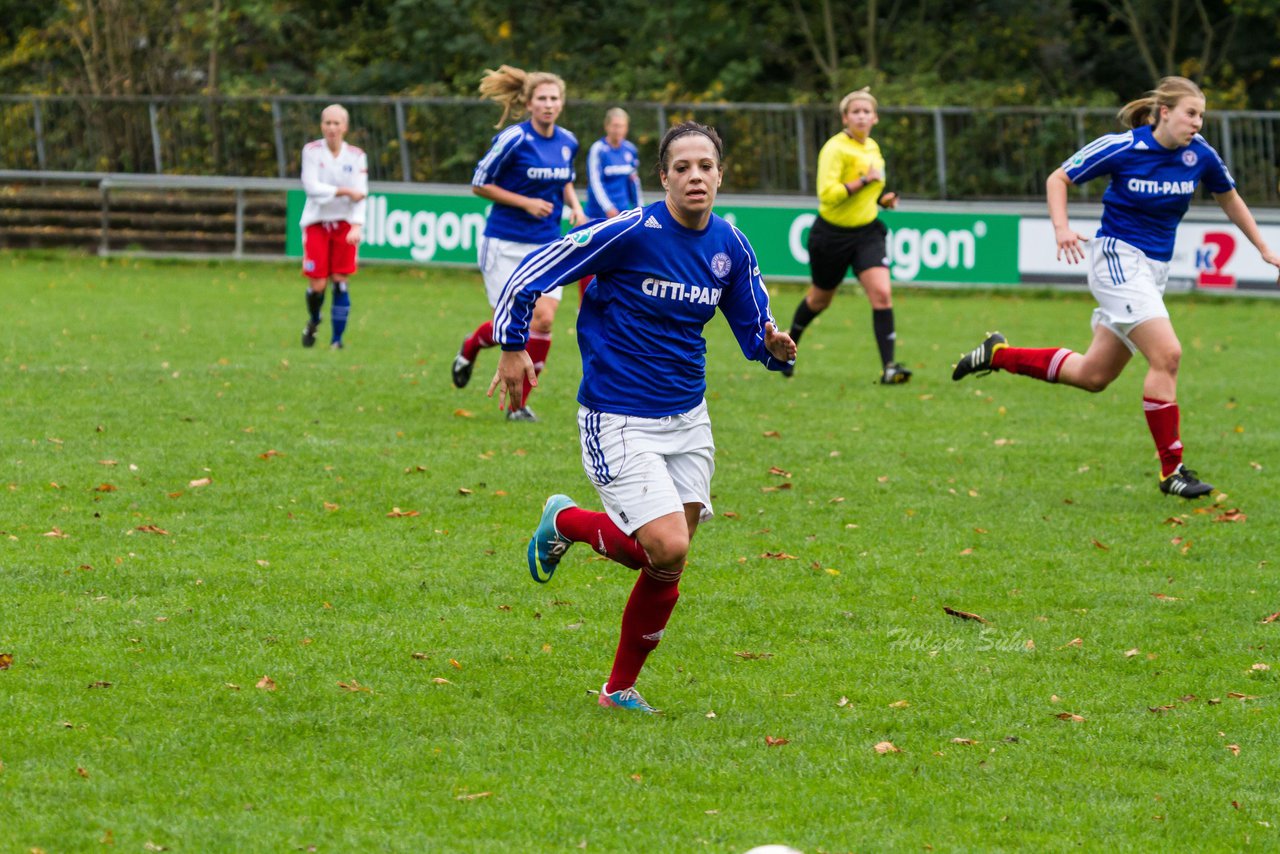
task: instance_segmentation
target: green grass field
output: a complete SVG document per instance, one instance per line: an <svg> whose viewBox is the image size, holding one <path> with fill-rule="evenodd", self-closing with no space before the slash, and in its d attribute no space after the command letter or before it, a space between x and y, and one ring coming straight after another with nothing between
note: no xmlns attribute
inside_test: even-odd
<svg viewBox="0 0 1280 854"><path fill-rule="evenodd" d="M4 312L0 324L0 652L13 660L0 674L0 851L739 851L771 841L815 851L1016 849L1207 850L1280 847L1280 631L1277 568L1280 431L1273 366L1280 351L1280 302L1173 298L1169 307L1186 346L1180 392L1188 463L1225 494L1199 505L1160 495L1137 366L1098 396L1003 374L951 383L950 363L994 327L1022 345L1088 344L1088 296L901 291L897 300L901 358L917 373L909 386L879 387L866 299L850 290L808 332L791 382L743 360L722 320L709 327L709 397L718 446L714 521L699 529L673 621L638 686L666 714L650 718L601 711L591 693L606 677L632 573L576 547L546 587L530 581L523 551L546 494L560 490L599 506L580 466L574 400L579 375L571 298L562 307L548 370L531 402L542 423L509 425L482 392L496 359L486 352L469 389L451 387L448 367L460 339L488 310L475 274L373 267L357 276L346 352L299 348L304 284L292 266L143 262L0 253ZM778 286L773 309L786 325L801 289ZM981 615L988 625L946 615L944 606Z"/></svg>

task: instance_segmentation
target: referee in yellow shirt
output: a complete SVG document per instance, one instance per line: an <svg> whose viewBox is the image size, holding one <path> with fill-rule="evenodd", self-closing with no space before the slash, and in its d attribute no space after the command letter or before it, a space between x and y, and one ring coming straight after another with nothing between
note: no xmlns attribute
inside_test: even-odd
<svg viewBox="0 0 1280 854"><path fill-rule="evenodd" d="M895 329L886 246L886 227L877 218L879 207L895 208L898 195L884 191L885 163L877 143L868 134L878 121L877 102L867 87L847 94L839 105L844 129L825 143L818 156L817 179L819 214L808 236L812 284L795 313L789 335L796 343L812 320L830 305L836 291L850 267L865 290L872 308L873 325L882 364L881 384L907 383L912 373L895 360ZM793 368L782 371L791 377Z"/></svg>

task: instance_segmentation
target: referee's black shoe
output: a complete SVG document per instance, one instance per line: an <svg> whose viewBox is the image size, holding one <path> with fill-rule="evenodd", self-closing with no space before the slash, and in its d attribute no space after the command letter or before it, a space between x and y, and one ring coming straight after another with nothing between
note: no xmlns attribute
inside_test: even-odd
<svg viewBox="0 0 1280 854"><path fill-rule="evenodd" d="M1183 464L1179 464L1178 468L1159 482L1160 490L1167 495L1175 495L1190 499L1204 496L1211 492L1214 487L1198 479L1196 472L1188 469Z"/></svg>
<svg viewBox="0 0 1280 854"><path fill-rule="evenodd" d="M1005 336L998 332L988 333L988 336L978 347L962 356L954 367L952 379L957 381L968 375L976 373L987 374L993 371L992 360L994 355L997 350L1008 346Z"/></svg>
<svg viewBox="0 0 1280 854"><path fill-rule="evenodd" d="M890 362L885 365L881 376L879 380L880 384L900 384L908 382L912 375L911 371L901 364L897 362Z"/></svg>
<svg viewBox="0 0 1280 854"><path fill-rule="evenodd" d="M316 334L318 327L317 323L309 321L306 325L302 334L301 343L304 348L310 348L314 346L316 342Z"/></svg>

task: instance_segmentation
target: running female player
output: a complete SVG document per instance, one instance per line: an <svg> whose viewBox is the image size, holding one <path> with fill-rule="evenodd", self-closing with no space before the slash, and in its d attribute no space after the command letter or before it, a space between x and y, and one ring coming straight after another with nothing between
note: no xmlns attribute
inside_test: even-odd
<svg viewBox="0 0 1280 854"><path fill-rule="evenodd" d="M1280 266L1280 258L1267 247L1224 162L1199 133L1204 120L1205 97L1197 85L1183 77L1165 77L1149 94L1124 106L1117 117L1131 130L1097 138L1066 161L1047 180L1047 200L1058 248L1057 257L1071 263L1086 260L1088 284L1099 305L1092 314L1093 339L1084 355L1065 348L1012 348L998 331L960 359L953 372L954 381L973 373L1003 370L1098 393L1119 376L1136 351L1149 363L1143 386L1143 410L1160 459L1160 488L1163 493L1191 499L1208 494L1214 488L1184 466L1176 388L1181 348L1163 300L1178 226L1201 182L1268 264ZM1107 174L1112 179L1104 194L1101 226L1092 241L1070 229L1067 212L1068 187Z"/></svg>
<svg viewBox="0 0 1280 854"><path fill-rule="evenodd" d="M706 401L704 328L718 308L727 319L744 355L776 371L795 360L796 347L787 335L776 330L754 252L743 234L711 211L723 174L721 142L714 129L687 121L668 130L659 147L659 176L666 193L664 200L574 232L530 255L509 280L495 311L495 336L504 351L489 390L514 405L526 382L535 382L533 362L526 350L527 326L541 293L586 274L596 275L577 320L584 373L578 396L582 463L606 510L586 511L564 495L549 496L528 549L528 567L535 581L547 582L572 542L584 542L604 556L640 572L622 616L621 636L611 672L599 695L599 705L653 713L634 685L648 654L657 647L678 597L678 584L697 525L711 517L710 481L714 470L714 445Z"/></svg>
<svg viewBox="0 0 1280 854"><path fill-rule="evenodd" d="M562 209L567 205L572 226L586 221L574 189L574 161L579 147L576 137L556 124L564 105L565 85L559 76L545 72L530 72L504 65L497 70L487 72L480 85L480 93L505 107L497 126L501 127L509 115L518 119L527 109L531 118L498 134L473 175L472 192L493 203L479 247L479 262L490 306L494 306L514 268L535 248L559 238ZM542 372L551 344L551 328L562 292L558 288L542 294L530 323L528 348L536 373ZM468 384L479 350L494 345L492 320L485 320L464 341L452 366L452 381L459 389ZM527 404L531 383L516 404L507 410L507 419L514 421L537 421Z"/></svg>

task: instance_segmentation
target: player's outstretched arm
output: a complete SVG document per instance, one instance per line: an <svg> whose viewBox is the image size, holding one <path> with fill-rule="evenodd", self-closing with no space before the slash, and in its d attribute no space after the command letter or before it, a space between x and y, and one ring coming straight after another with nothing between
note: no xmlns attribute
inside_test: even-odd
<svg viewBox="0 0 1280 854"><path fill-rule="evenodd" d="M1214 194L1215 199L1228 217L1241 231L1258 250L1265 262L1274 266L1280 267L1280 257L1270 250L1264 240L1253 216L1247 205L1237 191L1233 189L1227 192Z"/></svg>
<svg viewBox="0 0 1280 854"><path fill-rule="evenodd" d="M1067 212L1068 188L1073 184L1062 168L1058 168L1046 181L1046 196L1050 218L1054 228L1057 249L1056 258L1061 261L1064 257L1070 265L1083 260L1086 255L1081 244L1089 239L1071 229Z"/></svg>

